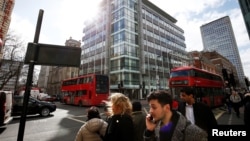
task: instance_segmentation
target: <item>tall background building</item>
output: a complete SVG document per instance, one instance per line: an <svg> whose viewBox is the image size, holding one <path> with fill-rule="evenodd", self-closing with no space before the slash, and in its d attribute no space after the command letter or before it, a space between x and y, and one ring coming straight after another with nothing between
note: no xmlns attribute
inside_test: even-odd
<svg viewBox="0 0 250 141"><path fill-rule="evenodd" d="M226 16L211 22L203 25L200 27L202 38L204 49L206 51L216 51L220 54L226 58L236 67L237 73L239 80L240 87L242 87L246 88L245 80L244 82L245 77L242 64L237 45L233 30L230 19L228 16Z"/></svg>
<svg viewBox="0 0 250 141"><path fill-rule="evenodd" d="M86 22L83 31L84 35L82 38L82 51L81 66L79 71L79 75L83 75L91 73L102 74L108 74L110 77L110 91L120 91L132 98L142 98L151 91L158 89L168 89L168 81L171 67L180 66L187 64L188 57L187 56L184 32L181 28L176 25L177 20L147 0L130 0L126 1L122 0L103 0L100 5L100 13L96 16L94 20Z"/></svg>
<svg viewBox="0 0 250 141"><path fill-rule="evenodd" d="M2 59L3 55L3 48L2 48L4 43L3 43L5 39L5 37L8 31L11 20L11 14L14 6L15 0L0 0L0 60Z"/></svg>

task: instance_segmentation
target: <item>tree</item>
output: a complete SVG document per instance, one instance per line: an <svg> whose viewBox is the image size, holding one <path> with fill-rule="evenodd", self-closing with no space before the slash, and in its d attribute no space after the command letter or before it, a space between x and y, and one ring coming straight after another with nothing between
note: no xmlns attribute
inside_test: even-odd
<svg viewBox="0 0 250 141"><path fill-rule="evenodd" d="M29 65L24 65L20 73L19 82L19 84L24 86L26 83L26 81L28 73ZM37 66L35 66L34 70L33 79L32 77L33 83L32 85L37 85L38 78L40 70L41 69Z"/></svg>
<svg viewBox="0 0 250 141"><path fill-rule="evenodd" d="M17 61L23 62L23 60L25 53L26 49L24 45L24 41L21 40L21 37L20 37L13 32L14 31L9 31L6 36L6 37L3 42L3 59Z"/></svg>
<svg viewBox="0 0 250 141"><path fill-rule="evenodd" d="M8 82L13 79L15 79L15 86L18 82L18 77L20 73L20 70L23 64L24 48L24 46L23 41L19 40L21 39L11 31L7 33L6 37L3 42L3 57L0 62L0 89L3 89Z"/></svg>
<svg viewBox="0 0 250 141"><path fill-rule="evenodd" d="M0 57L0 89L3 89L8 82L12 79L16 78L15 89L16 91L17 85L22 84L20 85L25 85L28 73L28 71L29 65L23 65L25 55L27 46L25 42L21 38L21 37L15 34L14 31L9 30L4 41L3 42L3 56L2 60ZM36 66L34 70L33 81L34 86L37 83L39 71L40 71L39 66Z"/></svg>

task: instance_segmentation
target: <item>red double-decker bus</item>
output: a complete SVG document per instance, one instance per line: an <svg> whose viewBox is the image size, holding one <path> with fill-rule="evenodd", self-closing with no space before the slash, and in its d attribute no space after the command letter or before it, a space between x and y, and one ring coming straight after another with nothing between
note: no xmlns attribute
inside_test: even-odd
<svg viewBox="0 0 250 141"><path fill-rule="evenodd" d="M89 74L87 75L69 79L63 81L61 89L63 97L62 101L66 104L76 105L83 106L96 106L104 104L102 100L107 100L107 99L109 95L109 80L108 76L104 75L93 74Z"/></svg>
<svg viewBox="0 0 250 141"><path fill-rule="evenodd" d="M184 87L190 87L194 88L195 92L194 94L195 96L196 101L200 101L204 103L209 105L212 108L220 106L224 105L223 104L223 100L225 95L224 90L225 90L224 85L225 87L223 78L219 75L209 72L208 71L196 68L194 67L186 66L184 67L178 67L171 70L169 82L169 86L174 98L178 99L180 94L180 90Z"/></svg>

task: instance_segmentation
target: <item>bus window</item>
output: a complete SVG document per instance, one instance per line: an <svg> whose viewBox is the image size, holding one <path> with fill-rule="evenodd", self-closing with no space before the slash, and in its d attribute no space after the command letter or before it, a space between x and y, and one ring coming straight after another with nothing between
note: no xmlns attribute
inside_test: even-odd
<svg viewBox="0 0 250 141"><path fill-rule="evenodd" d="M108 93L109 89L109 86L108 77L104 76L96 76L96 93L98 94L103 93L105 93L103 94Z"/></svg>
<svg viewBox="0 0 250 141"><path fill-rule="evenodd" d="M91 77L89 77L88 80L89 83L93 81L93 78Z"/></svg>
<svg viewBox="0 0 250 141"><path fill-rule="evenodd" d="M90 91L89 91L89 98L90 100L92 96L92 92Z"/></svg>

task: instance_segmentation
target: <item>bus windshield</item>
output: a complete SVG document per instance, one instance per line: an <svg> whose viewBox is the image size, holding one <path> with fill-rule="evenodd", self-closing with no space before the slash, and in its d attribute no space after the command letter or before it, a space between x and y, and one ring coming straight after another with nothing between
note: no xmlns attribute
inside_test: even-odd
<svg viewBox="0 0 250 141"><path fill-rule="evenodd" d="M189 74L189 70L185 70L183 71L179 71L171 72L170 78L174 77L183 76L188 76Z"/></svg>
<svg viewBox="0 0 250 141"><path fill-rule="evenodd" d="M109 84L108 77L106 76L97 75L96 78L96 93L99 94L103 93L104 94L108 93L109 89Z"/></svg>

